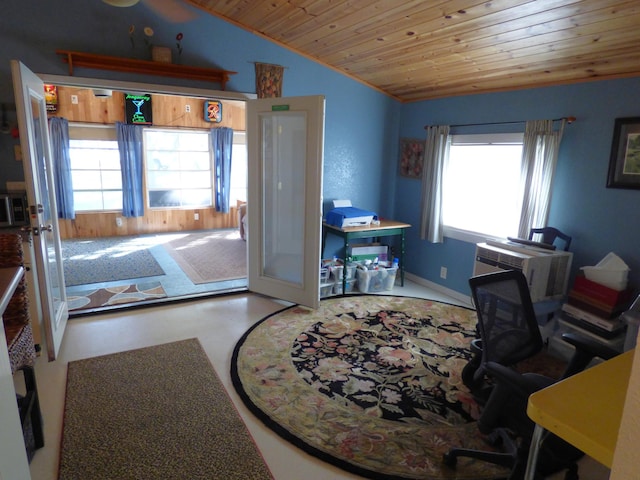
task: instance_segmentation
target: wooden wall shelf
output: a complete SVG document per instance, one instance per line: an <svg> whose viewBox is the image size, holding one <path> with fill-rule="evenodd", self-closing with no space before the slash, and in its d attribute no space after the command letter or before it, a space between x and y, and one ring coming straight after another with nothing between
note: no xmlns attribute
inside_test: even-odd
<svg viewBox="0 0 640 480"><path fill-rule="evenodd" d="M135 59L108 56L62 50L56 50L56 54L63 55L62 60L69 64L69 75L73 76L75 67L79 67L154 75L178 78L184 78L208 81L220 83L223 91L230 76L237 73L220 69L197 67L168 63Z"/></svg>

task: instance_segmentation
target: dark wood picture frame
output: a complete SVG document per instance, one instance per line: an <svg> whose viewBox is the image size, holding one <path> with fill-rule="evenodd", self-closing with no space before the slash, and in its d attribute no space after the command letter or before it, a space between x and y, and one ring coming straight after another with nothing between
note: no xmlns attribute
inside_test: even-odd
<svg viewBox="0 0 640 480"><path fill-rule="evenodd" d="M408 138L402 138L400 144L400 152L399 171L400 175L411 178L422 179L422 172L424 165L424 152L425 140Z"/></svg>
<svg viewBox="0 0 640 480"><path fill-rule="evenodd" d="M615 188L640 189L640 117L629 117L627 118L617 118L615 121L610 160L607 183L607 188Z"/></svg>

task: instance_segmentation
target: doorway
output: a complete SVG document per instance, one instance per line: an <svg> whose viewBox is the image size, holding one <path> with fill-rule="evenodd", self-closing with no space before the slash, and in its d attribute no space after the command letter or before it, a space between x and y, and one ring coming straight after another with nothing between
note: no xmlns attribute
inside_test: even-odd
<svg viewBox="0 0 640 480"><path fill-rule="evenodd" d="M193 152L175 152L174 158L181 157L179 162L165 162L153 172L148 167L147 160L153 155L145 150L145 212L143 217L124 218L122 212L109 203L118 187L108 184L109 178L118 178L120 172L109 171L109 161L97 163L75 162L79 188L74 194L80 204L74 220L60 220L60 232L63 248L63 268L71 273L65 282L72 316L110 309L246 290L246 243L239 235L238 206L246 202L247 169L245 103L247 95L231 92L176 91L173 87L118 85L118 89L95 88L94 84L77 86L73 77L45 78L45 82L56 85L60 102L56 114L70 121L70 142L88 144L90 149L80 159L97 158L108 152L100 146L115 142L114 124L124 112L124 96L128 90L153 92L153 125L144 128L160 139L155 146L175 132L182 137L208 136L208 131L217 126L227 126L234 130L231 192L228 213L216 212L212 205L215 192L211 181L209 201L198 199L178 205L166 200L175 192L176 176L192 175L184 182L192 186L211 173L213 166L209 161L209 152L195 152L206 156L207 172L189 171L193 166L177 169L170 166L196 157ZM241 276L235 273L210 276L192 271L216 262L210 262L212 255L218 263L227 261L231 267L243 261L245 269ZM213 123L206 121L204 103L215 97L221 109L220 122ZM190 251L204 251L205 245L222 245L223 241L236 244L230 250L220 247L212 250L225 253L209 255L202 254L202 261L194 262ZM117 260L124 260L125 268L104 268L99 265L117 264ZM189 149L194 141L182 139L177 142ZM155 151L153 160L171 153ZM92 178L104 182L97 186L91 183ZM142 267L140 274L136 274L136 264ZM116 275L103 275L109 269ZM86 278L78 280L78 271ZM152 142L144 143L154 149Z"/></svg>

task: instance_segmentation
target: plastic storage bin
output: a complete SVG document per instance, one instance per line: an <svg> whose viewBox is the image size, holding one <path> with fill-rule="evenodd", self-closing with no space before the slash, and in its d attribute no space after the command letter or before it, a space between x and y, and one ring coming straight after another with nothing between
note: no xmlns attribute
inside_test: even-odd
<svg viewBox="0 0 640 480"><path fill-rule="evenodd" d="M345 289L346 289L346 293L352 293L357 285L357 281L354 277L354 279L346 280ZM333 294L336 295L342 295L343 285L341 280L334 284L333 290Z"/></svg>
<svg viewBox="0 0 640 480"><path fill-rule="evenodd" d="M329 267L330 273L331 278L336 281L342 281L343 275L345 268L342 264L336 264L338 265L333 265ZM347 264L346 269L347 274L346 279L349 280L355 278L356 265L352 264Z"/></svg>
<svg viewBox="0 0 640 480"><path fill-rule="evenodd" d="M321 267L320 270L320 281L321 283L325 283L329 280L330 272L329 268L327 267Z"/></svg>
<svg viewBox="0 0 640 480"><path fill-rule="evenodd" d="M358 288L360 292L365 293L384 291L392 290L394 286L398 267L392 267L388 268L380 267L378 269L372 270L358 268L357 272Z"/></svg>
<svg viewBox="0 0 640 480"><path fill-rule="evenodd" d="M330 296L333 294L333 290L335 285L335 281L330 283L324 283L320 285L320 297L322 298Z"/></svg>

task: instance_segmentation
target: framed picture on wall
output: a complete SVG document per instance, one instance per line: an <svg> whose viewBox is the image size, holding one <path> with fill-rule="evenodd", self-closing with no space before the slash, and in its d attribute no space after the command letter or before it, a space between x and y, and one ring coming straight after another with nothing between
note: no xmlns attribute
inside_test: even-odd
<svg viewBox="0 0 640 480"><path fill-rule="evenodd" d="M399 161L400 175L412 178L422 178L422 173L424 162L424 149L425 141L420 139L402 138L400 144L400 159Z"/></svg>
<svg viewBox="0 0 640 480"><path fill-rule="evenodd" d="M619 188L640 189L640 117L630 117L615 119L614 130L607 184L607 188Z"/></svg>

